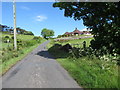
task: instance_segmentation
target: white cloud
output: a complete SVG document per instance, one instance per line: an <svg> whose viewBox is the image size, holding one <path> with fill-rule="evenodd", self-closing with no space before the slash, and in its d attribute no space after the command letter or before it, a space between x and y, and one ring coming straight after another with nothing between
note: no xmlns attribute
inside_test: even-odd
<svg viewBox="0 0 120 90"><path fill-rule="evenodd" d="M25 6L21 6L21 9L28 10L29 10L31 9Z"/></svg>
<svg viewBox="0 0 120 90"><path fill-rule="evenodd" d="M41 21L39 22L46 20L47 18L47 17L43 15L38 15L40 16L36 16L36 21Z"/></svg>
<svg viewBox="0 0 120 90"><path fill-rule="evenodd" d="M90 29L85 28L83 29L79 31L90 31Z"/></svg>
<svg viewBox="0 0 120 90"><path fill-rule="evenodd" d="M87 28L83 28L85 29L79 30L82 31L87 31Z"/></svg>

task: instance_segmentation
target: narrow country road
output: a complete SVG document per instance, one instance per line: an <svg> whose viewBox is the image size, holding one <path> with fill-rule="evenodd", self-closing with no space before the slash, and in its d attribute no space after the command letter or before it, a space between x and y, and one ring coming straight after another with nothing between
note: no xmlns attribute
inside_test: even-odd
<svg viewBox="0 0 120 90"><path fill-rule="evenodd" d="M55 59L51 57L49 53L47 52L46 45L49 41L46 41L40 45L29 54L22 60L19 62L6 73L2 78L2 88L80 88L78 84L72 79L64 68L60 66L60 65Z"/></svg>

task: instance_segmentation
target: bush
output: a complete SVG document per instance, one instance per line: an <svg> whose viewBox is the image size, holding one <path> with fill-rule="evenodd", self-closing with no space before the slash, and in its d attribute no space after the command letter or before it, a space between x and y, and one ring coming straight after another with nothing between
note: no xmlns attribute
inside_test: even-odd
<svg viewBox="0 0 120 90"><path fill-rule="evenodd" d="M61 38L62 36L63 35L58 35L57 38Z"/></svg>
<svg viewBox="0 0 120 90"><path fill-rule="evenodd" d="M12 36L11 39L14 39L14 36Z"/></svg>
<svg viewBox="0 0 120 90"><path fill-rule="evenodd" d="M2 37L2 41L4 41L4 43L9 43L7 41L8 39L10 43L10 37L8 36L4 36L6 37Z"/></svg>
<svg viewBox="0 0 120 90"><path fill-rule="evenodd" d="M14 52L13 55L14 57L18 57L18 52Z"/></svg>
<svg viewBox="0 0 120 90"><path fill-rule="evenodd" d="M17 39L17 43L21 43L22 41L23 40Z"/></svg>
<svg viewBox="0 0 120 90"><path fill-rule="evenodd" d="M32 39L35 40L39 43L40 43L42 38L40 37L36 37L36 36Z"/></svg>
<svg viewBox="0 0 120 90"><path fill-rule="evenodd" d="M66 52L70 52L68 51L73 48L72 47L70 44L67 44L63 46L59 49L64 51Z"/></svg>
<svg viewBox="0 0 120 90"><path fill-rule="evenodd" d="M41 38L36 36L32 39L35 40L39 39Z"/></svg>
<svg viewBox="0 0 120 90"><path fill-rule="evenodd" d="M4 62L10 59L10 57L11 59L13 55L14 54L8 51L6 52L4 52L4 56L2 56L2 62Z"/></svg>
<svg viewBox="0 0 120 90"><path fill-rule="evenodd" d="M66 52L65 52L66 46L64 49L63 46L60 44L56 44L50 48L49 49L50 53L51 52L54 54L59 53L67 53L67 55L66 56L70 58L76 59L84 57L88 57L90 59L94 59L105 60L103 61L108 60L113 62L117 65L120 65L120 55L116 53L112 54L111 54L107 51L106 47L102 46L104 47L100 47L102 48L97 50L98 49L92 49L91 47L81 48L75 48L77 47L69 48L71 49ZM56 52L54 53L52 52Z"/></svg>
<svg viewBox="0 0 120 90"><path fill-rule="evenodd" d="M5 36L5 38L9 39L10 37L9 36Z"/></svg>
<svg viewBox="0 0 120 90"><path fill-rule="evenodd" d="M19 55L24 53L23 50L23 49L27 47L28 49L31 45L32 46L40 42L41 40L40 41L41 37L34 37L34 39L29 41L23 41L19 39L17 39L17 50L18 51L14 50L13 46L15 45L5 48L2 48L2 52L0 52L1 53L2 53L0 57L0 59L1 57L3 62L7 61L12 58L18 57ZM15 38L12 36L11 39L12 40ZM5 40L5 37L4 38Z"/></svg>
<svg viewBox="0 0 120 90"><path fill-rule="evenodd" d="M14 49L11 47L7 47L7 51L12 51Z"/></svg>
<svg viewBox="0 0 120 90"><path fill-rule="evenodd" d="M28 32L24 32L24 35L35 35L30 31L26 31Z"/></svg>

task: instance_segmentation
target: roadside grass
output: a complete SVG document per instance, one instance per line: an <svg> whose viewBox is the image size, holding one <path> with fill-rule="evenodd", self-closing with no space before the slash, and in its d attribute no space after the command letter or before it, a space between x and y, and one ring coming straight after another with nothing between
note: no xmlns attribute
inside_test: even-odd
<svg viewBox="0 0 120 90"><path fill-rule="evenodd" d="M102 64L100 63L105 63L101 61L96 59L90 59L83 57L85 58L80 58L75 60L66 58L67 59L57 59L57 60L69 73L77 82L79 85L85 88L118 88L118 67L116 65L112 64L111 65L110 67L109 65L109 71L107 68L103 69L102 68Z"/></svg>
<svg viewBox="0 0 120 90"><path fill-rule="evenodd" d="M21 60L29 53L40 44L36 44L38 45L35 45L31 47L28 49L29 48L25 48L21 51L24 53L20 54L19 53L19 57L15 57L10 59L9 60L2 63L2 67L1 66L0 68L2 68L2 71L0 74L0 75L3 74L2 75L6 72L14 65L19 61ZM9 55L9 54L8 53L8 55Z"/></svg>
<svg viewBox="0 0 120 90"><path fill-rule="evenodd" d="M118 76L119 78L119 70L118 72L119 66L114 62L109 61L111 60L102 60L101 58L101 60L95 57L96 56L90 57L86 56L79 58L71 58L70 54L67 53L63 51L57 49L57 47L52 47L54 44L59 43L60 45L60 42L54 42L53 40L47 45L48 49L48 50L56 59L68 72L77 82L79 85L85 88L120 88L120 86L118 84L120 83ZM81 42L85 41L89 44L86 46L89 46L90 42L91 39L92 41L92 38L88 39L87 37L87 39L79 40L73 40L66 42L62 42L62 46L63 45L67 43L72 43L76 44L77 42L79 43L83 43Z"/></svg>
<svg viewBox="0 0 120 90"><path fill-rule="evenodd" d="M35 45L28 48L28 47L25 48L21 50L22 54L21 52L18 57L15 57L8 60L4 62L0 65L0 71L2 67L2 72L0 72L0 75L3 75L5 73L14 65L19 61L21 60L29 53L38 46L45 41L44 39L40 42L42 43L35 44ZM10 55L10 53L7 54Z"/></svg>
<svg viewBox="0 0 120 90"><path fill-rule="evenodd" d="M7 44L9 43L1 43L0 46L0 51L2 48L13 47L13 44L11 43Z"/></svg>
<svg viewBox="0 0 120 90"><path fill-rule="evenodd" d="M17 35L17 37L23 42L19 43L23 45L18 45L19 50L17 51L13 50L13 42L9 43L9 47L8 48L8 43L4 43L3 41L0 47L0 58L2 58L0 65L0 71L1 69L0 74L1 75L2 75L7 71L14 65L19 61L23 59L26 55L39 45L45 41L47 40L41 38L40 41L38 40L39 38L34 40L33 38L36 36L26 35ZM2 37L9 36L11 39L12 35L6 34L2 34Z"/></svg>

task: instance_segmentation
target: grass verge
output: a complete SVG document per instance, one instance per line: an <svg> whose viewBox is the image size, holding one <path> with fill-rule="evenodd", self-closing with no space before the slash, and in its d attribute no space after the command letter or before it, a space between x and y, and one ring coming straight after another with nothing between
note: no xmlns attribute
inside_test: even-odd
<svg viewBox="0 0 120 90"><path fill-rule="evenodd" d="M2 67L2 72L1 70L0 75L4 75L7 71L19 61L21 60L29 53L38 46L41 44L36 44L33 46L29 47L29 50L27 47L22 50L24 52L17 57L11 58L11 59L6 61L0 65L0 71ZM46 40L42 40L41 43L42 43Z"/></svg>
<svg viewBox="0 0 120 90"><path fill-rule="evenodd" d="M75 60L71 59L57 59L57 60L69 73L77 82L79 85L85 88L118 88L118 67L112 64L111 65L107 70L107 68L103 69L102 70L102 65L99 63L103 63L103 62L96 59L97 60L93 59L95 60L91 60L87 58L80 58Z"/></svg>
<svg viewBox="0 0 120 90"><path fill-rule="evenodd" d="M79 85L85 88L120 88L120 86L118 85L120 82L118 76L119 78L119 73L118 71L119 67L116 63L109 60L108 59L104 60L101 59L101 60L93 56L94 57L83 56L85 57L77 58L72 58L71 59L70 54L66 53L63 51L58 50L56 47L51 47L55 44L57 44L53 41L52 41L46 46L48 47L48 51L54 56L55 56L56 60L65 68L72 77L76 80ZM76 39L75 41L70 41L66 43L72 42L73 43L77 42L77 41ZM79 40L78 42L80 42ZM88 39L87 40L88 42Z"/></svg>

